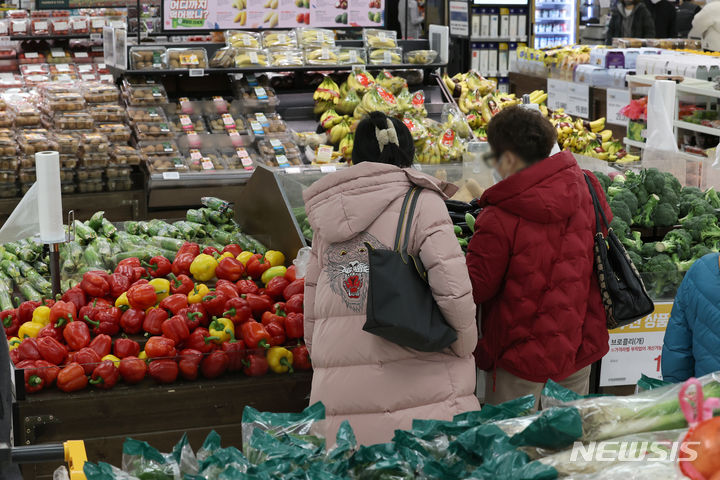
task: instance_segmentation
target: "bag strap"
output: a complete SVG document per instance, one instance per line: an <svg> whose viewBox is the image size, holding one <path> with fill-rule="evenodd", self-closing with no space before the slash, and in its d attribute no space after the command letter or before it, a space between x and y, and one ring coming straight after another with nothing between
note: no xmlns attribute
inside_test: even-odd
<svg viewBox="0 0 720 480"><path fill-rule="evenodd" d="M595 212L596 222L596 234L602 234L601 218L607 230L610 228L604 211L601 207L597 194L593 185L590 179L587 174L583 172L593 203L594 208Z"/></svg>
<svg viewBox="0 0 720 480"><path fill-rule="evenodd" d="M411 228L415 210L418 202L419 195L422 189L418 187L415 187L413 192L411 192L411 199L408 211L405 228L405 233L403 242L402 247L400 252L402 257L406 262L409 256L407 251L409 242Z"/></svg>
<svg viewBox="0 0 720 480"><path fill-rule="evenodd" d="M400 252L402 235L403 235L403 227L405 226L407 214L407 209L410 198L415 188L416 187L411 187L408 191L404 199L399 216L394 244L394 250Z"/></svg>

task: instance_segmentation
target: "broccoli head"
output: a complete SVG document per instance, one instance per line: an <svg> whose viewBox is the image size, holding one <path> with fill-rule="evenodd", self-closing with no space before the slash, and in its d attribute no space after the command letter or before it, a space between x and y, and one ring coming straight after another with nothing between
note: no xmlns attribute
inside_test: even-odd
<svg viewBox="0 0 720 480"><path fill-rule="evenodd" d="M657 242L655 247L657 252L666 253L673 253L677 254L681 261L690 258L690 251L693 243L693 239L690 233L683 229L676 229L667 233L661 242Z"/></svg>
<svg viewBox="0 0 720 480"><path fill-rule="evenodd" d="M704 199L706 201L714 208L716 209L720 208L720 197L717 192L711 187L705 192Z"/></svg>
<svg viewBox="0 0 720 480"><path fill-rule="evenodd" d="M655 168L649 168L644 173L644 177L643 184L647 190L649 194L661 194L665 185L665 177L662 172Z"/></svg>
<svg viewBox="0 0 720 480"><path fill-rule="evenodd" d="M603 173L598 171L595 171L591 173L593 173L606 192L607 192L608 188L612 182L612 179L607 175Z"/></svg>
<svg viewBox="0 0 720 480"><path fill-rule="evenodd" d="M630 190L626 189L621 189L617 194L612 197L612 201L621 201L625 203L633 216L635 214L638 208L638 202L637 198Z"/></svg>
<svg viewBox="0 0 720 480"><path fill-rule="evenodd" d="M670 187L676 194L676 195L680 195L682 190L682 186L680 182L672 173L668 172L662 172L665 177L665 183L666 187Z"/></svg>
<svg viewBox="0 0 720 480"><path fill-rule="evenodd" d="M682 188L681 193L681 198L683 199L702 198L704 195L700 189L696 187L691 187L687 186Z"/></svg>
<svg viewBox="0 0 720 480"><path fill-rule="evenodd" d="M647 242L649 243L644 243L641 249L640 254L643 258L650 258L658 254L656 247L657 242Z"/></svg>
<svg viewBox="0 0 720 480"><path fill-rule="evenodd" d="M643 279L648 283L647 287L651 290L655 298L666 298L674 296L678 286L682 280L682 275L677 266L670 256L665 254L659 254L649 259L643 266Z"/></svg>
<svg viewBox="0 0 720 480"><path fill-rule="evenodd" d="M661 194L660 195L661 199L661 203L667 203L672 205L677 206L680 201L679 195L675 192L673 188L667 184L666 184Z"/></svg>
<svg viewBox="0 0 720 480"><path fill-rule="evenodd" d="M704 245L699 244L692 247L691 252L691 258L687 260L683 261L676 261L676 265L681 272L685 272L689 270L692 265L698 260L704 256L708 254L713 253L713 251Z"/></svg>
<svg viewBox="0 0 720 480"><path fill-rule="evenodd" d="M662 202L656 207L653 213L653 221L655 226L660 227L670 227L676 225L678 221L678 210L671 204Z"/></svg>
<svg viewBox="0 0 720 480"><path fill-rule="evenodd" d="M640 208L638 212L633 218L633 224L649 228L653 227L654 225L653 213L660 200L659 196L655 194L651 194L647 202Z"/></svg>
<svg viewBox="0 0 720 480"><path fill-rule="evenodd" d="M644 263L642 258L639 254L634 251L627 251L628 255L638 271L642 270L643 264Z"/></svg>
<svg viewBox="0 0 720 480"><path fill-rule="evenodd" d="M615 216L611 222L610 227L620 239L625 237L630 234L630 228L628 224L619 217Z"/></svg>
<svg viewBox="0 0 720 480"><path fill-rule="evenodd" d="M637 197L638 205L642 205L648 202L650 196L646 188L641 184L639 184L629 190Z"/></svg>
<svg viewBox="0 0 720 480"><path fill-rule="evenodd" d="M630 236L620 237L619 238L621 242L625 247L629 251L640 252L643 245L640 232L636 231L632 231Z"/></svg>
<svg viewBox="0 0 720 480"><path fill-rule="evenodd" d="M692 237L695 243L700 243L709 238L720 238L720 228L718 225L717 218L713 215L704 215L696 216L685 220L681 219L681 223L684 229L688 231Z"/></svg>
<svg viewBox="0 0 720 480"><path fill-rule="evenodd" d="M628 224L632 223L632 214L628 206L625 202L615 199L614 198L610 204L610 207L614 218L618 218L618 217Z"/></svg>
<svg viewBox="0 0 720 480"><path fill-rule="evenodd" d="M680 219L681 222L689 219L693 217L700 216L708 214L714 214L715 210L708 202L701 198L691 200L688 213Z"/></svg>

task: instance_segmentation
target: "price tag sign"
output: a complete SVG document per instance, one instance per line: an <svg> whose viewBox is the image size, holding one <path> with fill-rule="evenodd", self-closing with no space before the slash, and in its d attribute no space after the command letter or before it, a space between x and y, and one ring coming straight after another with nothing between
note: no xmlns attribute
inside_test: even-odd
<svg viewBox="0 0 720 480"><path fill-rule="evenodd" d="M204 69L189 69L189 77L200 77L204 76Z"/></svg>
<svg viewBox="0 0 720 480"><path fill-rule="evenodd" d="M317 152L316 159L316 163L329 163L332 158L333 147L328 145L320 145Z"/></svg>
<svg viewBox="0 0 720 480"><path fill-rule="evenodd" d="M578 84L555 79L548 79L547 83L548 87L548 107L553 110L563 108L567 114L580 117L586 119L589 117L589 85L585 84Z"/></svg>
<svg viewBox="0 0 720 480"><path fill-rule="evenodd" d="M164 180L179 180L180 177L179 172L163 172L162 176Z"/></svg>
<svg viewBox="0 0 720 480"><path fill-rule="evenodd" d="M289 167L284 170L289 174L299 174L301 173L301 169L298 167Z"/></svg>
<svg viewBox="0 0 720 480"><path fill-rule="evenodd" d="M654 313L623 327L609 331L609 352L602 360L600 378L600 386L635 385L640 378L642 374L652 378L661 378L661 357L664 337L673 304L669 302L656 302Z"/></svg>
<svg viewBox="0 0 720 480"><path fill-rule="evenodd" d="M616 125L627 126L628 122L627 118L619 113L621 109L629 104L631 100L631 95L629 90L607 89L606 106L606 119L607 123Z"/></svg>
<svg viewBox="0 0 720 480"><path fill-rule="evenodd" d="M320 167L321 172L324 173L332 173L336 171L336 167L333 165L324 165Z"/></svg>

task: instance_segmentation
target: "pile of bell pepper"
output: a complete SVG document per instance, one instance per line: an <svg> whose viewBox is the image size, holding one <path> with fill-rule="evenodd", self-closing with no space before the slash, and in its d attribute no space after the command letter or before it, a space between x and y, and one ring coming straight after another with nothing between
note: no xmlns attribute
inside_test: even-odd
<svg viewBox="0 0 720 480"><path fill-rule="evenodd" d="M136 257L124 258L111 273L99 270L85 272L80 282L64 292L61 298L22 302L18 307L0 312L0 319L5 330L13 363L24 372L26 392L32 393L55 386L63 392L72 392L89 387L109 389L118 383L136 384L148 377L163 385L181 379L216 378L227 373L241 372L248 376L262 376L270 371L279 374L311 369L309 354L303 343L304 280L296 277L295 266L285 267L285 257L281 252L269 250L263 255L243 250L238 244L230 244L219 250L210 246L201 251L198 243L184 242L173 261L163 256L156 256L145 262Z"/></svg>

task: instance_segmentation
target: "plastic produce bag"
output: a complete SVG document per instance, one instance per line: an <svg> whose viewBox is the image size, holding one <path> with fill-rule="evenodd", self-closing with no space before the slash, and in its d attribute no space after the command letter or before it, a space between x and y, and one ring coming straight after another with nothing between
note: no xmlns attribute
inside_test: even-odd
<svg viewBox="0 0 720 480"><path fill-rule="evenodd" d="M197 458L190 445L187 437L187 433L184 433L179 442L173 447L172 456L175 462L178 464L181 474L186 475L192 475L197 474L199 470L199 466Z"/></svg>
<svg viewBox="0 0 720 480"><path fill-rule="evenodd" d="M453 422L469 422L472 424L478 424L524 416L529 414L532 410L535 403L535 399L534 395L527 395L496 405L491 405L487 404L480 410L467 412L457 415L453 418ZM415 422L413 426L415 429Z"/></svg>
<svg viewBox="0 0 720 480"><path fill-rule="evenodd" d="M146 442L136 440L128 437L123 444L122 465L122 470L143 480L181 480L180 468L171 455L164 455Z"/></svg>
<svg viewBox="0 0 720 480"><path fill-rule="evenodd" d="M651 390L669 385L672 383L658 379L652 378L642 374L641 379L637 382L637 386L638 392L647 390Z"/></svg>
<svg viewBox="0 0 720 480"><path fill-rule="evenodd" d="M567 446L582 436L583 432L582 420L577 409L572 407L558 407L542 411L539 416L525 429L520 433L513 436L510 440L511 444L519 446L534 446L546 448L559 448Z"/></svg>
<svg viewBox="0 0 720 480"><path fill-rule="evenodd" d="M87 479L88 480L139 480L138 477L133 476L111 465L104 462L99 462L96 464L89 462L84 463L83 471Z"/></svg>
<svg viewBox="0 0 720 480"><path fill-rule="evenodd" d="M327 454L325 459L329 467L329 471L337 474L341 474L349 469L349 461L357 447L357 441L351 426L346 419L341 424L336 435L336 441L335 445Z"/></svg>
<svg viewBox="0 0 720 480"><path fill-rule="evenodd" d="M542 408L549 408L555 406L561 405L561 404L586 398L592 398L604 395L592 394L583 396L551 380L548 380L545 385L541 393L541 402Z"/></svg>
<svg viewBox="0 0 720 480"><path fill-rule="evenodd" d="M563 480L663 480L680 479L684 477L678 476L674 462L665 462L649 461L647 462L623 462L613 466L609 466L596 473L586 474L580 474L563 477Z"/></svg>
<svg viewBox="0 0 720 480"><path fill-rule="evenodd" d="M313 427L318 421L325 419L325 408L321 401L308 407L300 413L281 413L261 412L247 405L243 411L242 426L242 430L243 446L248 445L255 429L259 429L266 432L271 435L283 434L307 435L311 435Z"/></svg>

